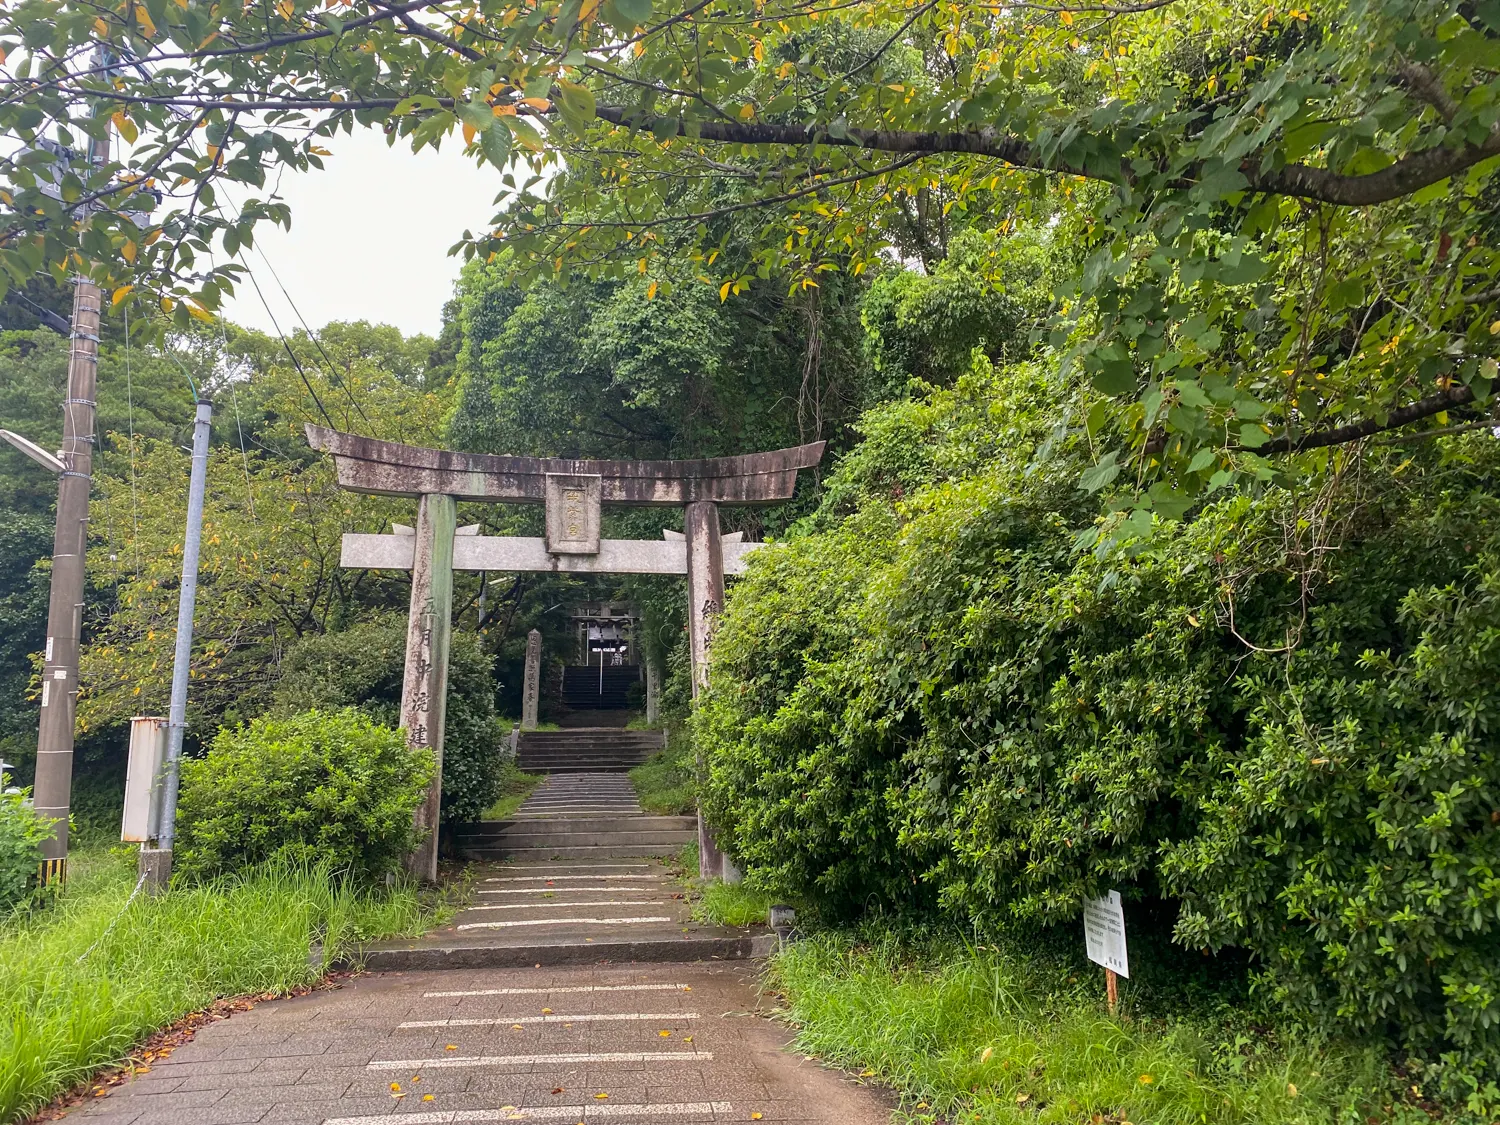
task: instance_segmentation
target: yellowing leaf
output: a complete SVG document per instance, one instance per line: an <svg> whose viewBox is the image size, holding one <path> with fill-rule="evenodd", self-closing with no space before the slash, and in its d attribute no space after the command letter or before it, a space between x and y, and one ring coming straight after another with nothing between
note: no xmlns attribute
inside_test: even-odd
<svg viewBox="0 0 1500 1125"><path fill-rule="evenodd" d="M473 126L467 122L463 122L462 127L462 133L466 144L472 144L477 134Z"/></svg>
<svg viewBox="0 0 1500 1125"><path fill-rule="evenodd" d="M543 112L548 112L551 108L551 103L548 99L539 97L527 97L521 99L520 104L531 107Z"/></svg>
<svg viewBox="0 0 1500 1125"><path fill-rule="evenodd" d="M726 302L732 283L730 282L726 282L720 287L719 294L721 303Z"/></svg>
<svg viewBox="0 0 1500 1125"><path fill-rule="evenodd" d="M740 107L738 115L742 120L749 120L755 116L755 106L749 102Z"/></svg>
<svg viewBox="0 0 1500 1125"><path fill-rule="evenodd" d="M656 281L652 281L648 286L647 295L647 300L654 300L658 289L658 284Z"/></svg>
<svg viewBox="0 0 1500 1125"><path fill-rule="evenodd" d="M126 285L115 290L112 296L112 307L118 307L133 290L134 285Z"/></svg>
<svg viewBox="0 0 1500 1125"><path fill-rule="evenodd" d="M1071 12L1065 11L1061 11L1059 15L1060 22L1067 26L1071 26L1074 22L1074 18Z"/></svg>
<svg viewBox="0 0 1500 1125"><path fill-rule="evenodd" d="M133 144L138 136L138 131L134 123L121 111L113 114L111 118L112 123L127 142Z"/></svg>
<svg viewBox="0 0 1500 1125"><path fill-rule="evenodd" d="M95 32L102 37L107 37L109 33L108 26L101 17L96 17L93 24Z"/></svg>
<svg viewBox="0 0 1500 1125"><path fill-rule="evenodd" d="M981 1054L980 1060L982 1063L988 1061L993 1056L994 1048L991 1046L985 1048Z"/></svg>

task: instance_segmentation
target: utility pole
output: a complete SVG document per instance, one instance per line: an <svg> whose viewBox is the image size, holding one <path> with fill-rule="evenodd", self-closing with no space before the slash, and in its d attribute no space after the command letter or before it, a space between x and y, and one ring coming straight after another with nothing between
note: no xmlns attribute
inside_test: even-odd
<svg viewBox="0 0 1500 1125"><path fill-rule="evenodd" d="M87 276L75 276L67 389L63 405L63 439L58 455L63 464L59 481L37 756L33 794L36 814L53 822L51 835L42 842L41 882L52 883L65 880L82 615L84 606L85 566L94 443L102 292ZM89 142L88 164L90 172L108 160L108 133ZM103 65L105 52L101 46L96 53L96 64Z"/></svg>
<svg viewBox="0 0 1500 1125"><path fill-rule="evenodd" d="M199 399L196 404L195 422L178 616L169 712L168 739L156 849L142 848L139 861L140 871L154 892L164 889L170 880L180 777L180 763L186 726L186 712L206 484L208 450L211 431L212 408L210 401Z"/></svg>

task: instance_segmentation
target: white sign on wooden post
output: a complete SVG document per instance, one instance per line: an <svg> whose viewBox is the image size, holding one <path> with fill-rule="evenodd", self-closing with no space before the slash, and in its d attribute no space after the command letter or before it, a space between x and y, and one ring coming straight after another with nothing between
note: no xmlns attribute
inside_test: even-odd
<svg viewBox="0 0 1500 1125"><path fill-rule="evenodd" d="M1106 896L1084 901L1084 923L1087 955L1090 960L1124 977L1129 978L1129 970L1122 899L1117 891L1110 891Z"/></svg>

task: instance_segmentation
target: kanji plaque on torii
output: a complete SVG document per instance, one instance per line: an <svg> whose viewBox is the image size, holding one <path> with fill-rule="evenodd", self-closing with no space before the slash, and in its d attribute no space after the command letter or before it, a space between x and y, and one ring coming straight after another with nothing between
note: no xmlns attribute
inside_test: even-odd
<svg viewBox="0 0 1500 1125"><path fill-rule="evenodd" d="M451 625L454 570L677 574L687 576L693 694L705 684L714 618L724 604L724 576L742 571L745 556L760 545L720 533L718 504L770 504L792 498L799 471L819 464L825 442L762 453L692 460L582 460L474 454L403 445L307 425L309 445L333 455L339 484L350 491L417 498L419 503L417 527L386 535L349 534L344 537L341 565L412 570L412 588L401 718L411 743L432 748L438 768L417 819L426 841L407 866L418 877L435 880L448 650ZM477 527L456 528L456 501L544 503L546 536L540 538L480 536ZM661 541L601 539L601 505L609 504L685 507L684 531L665 530ZM711 870L716 851L699 821L704 870Z"/></svg>

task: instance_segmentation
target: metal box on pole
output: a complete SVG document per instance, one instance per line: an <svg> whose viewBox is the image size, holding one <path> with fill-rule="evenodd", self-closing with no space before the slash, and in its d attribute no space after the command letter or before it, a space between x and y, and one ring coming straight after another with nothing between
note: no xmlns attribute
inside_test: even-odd
<svg viewBox="0 0 1500 1125"><path fill-rule="evenodd" d="M148 843L158 835L162 793L163 772L168 742L168 719L159 717L136 717L131 720L131 730L121 837L124 842Z"/></svg>

